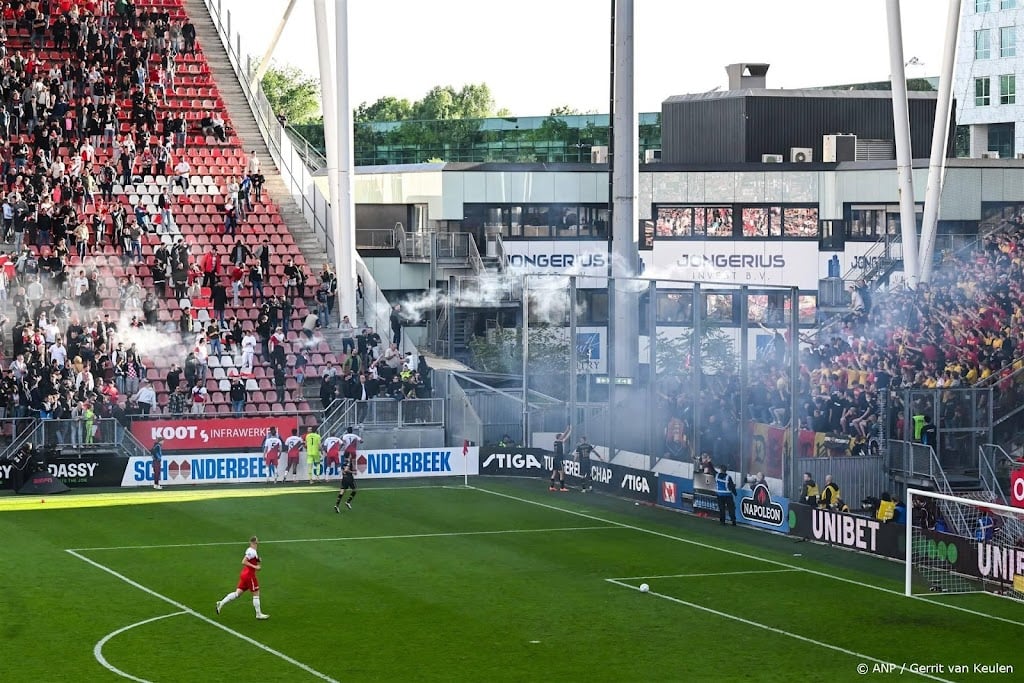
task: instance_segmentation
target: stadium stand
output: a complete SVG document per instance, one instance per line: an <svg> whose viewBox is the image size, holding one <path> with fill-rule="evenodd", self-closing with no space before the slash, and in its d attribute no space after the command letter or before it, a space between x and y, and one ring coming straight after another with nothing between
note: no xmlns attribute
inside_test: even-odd
<svg viewBox="0 0 1024 683"><path fill-rule="evenodd" d="M147 378L156 394L152 412L167 412L170 401L166 375L176 363L195 381L189 392L206 412L229 413L231 378L246 380L245 413L309 410L296 375L288 376L300 351L306 362L301 374L307 378L344 362L322 339L301 334L320 287L333 297L333 273L312 273L269 194L262 190L262 164L269 162L243 150L181 0L3 2L0 54L4 106L0 119L5 187L3 271L0 294L11 323L14 370L4 373L6 415L66 417L79 401L90 402L100 416L139 412L138 383ZM243 341L255 335L254 361L242 367ZM53 374L44 372L51 360L58 362Z"/></svg>

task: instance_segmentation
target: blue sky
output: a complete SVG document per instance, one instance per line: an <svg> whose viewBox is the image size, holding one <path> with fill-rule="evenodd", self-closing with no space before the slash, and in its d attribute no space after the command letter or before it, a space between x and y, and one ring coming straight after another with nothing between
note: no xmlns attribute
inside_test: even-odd
<svg viewBox="0 0 1024 683"><path fill-rule="evenodd" d="M350 0L351 68L351 98L354 104L387 95L416 99L434 85L487 82L498 105L518 115L544 115L554 106L569 105L583 111L608 109L609 0L514 0L503 3L483 3L476 0ZM768 86L788 88L886 79L889 73L884 0L729 0L714 2L691 0L636 0L636 43L637 103L639 111L657 111L666 96L709 90L726 84L725 64L742 61L769 62ZM903 0L904 57L917 57L924 67L910 67L908 77L938 74L946 8L945 0ZM259 0L257 13L251 0L222 0L243 37L243 50L262 55L288 0ZM299 0L275 53L275 61L293 64L312 74L318 74L312 0Z"/></svg>

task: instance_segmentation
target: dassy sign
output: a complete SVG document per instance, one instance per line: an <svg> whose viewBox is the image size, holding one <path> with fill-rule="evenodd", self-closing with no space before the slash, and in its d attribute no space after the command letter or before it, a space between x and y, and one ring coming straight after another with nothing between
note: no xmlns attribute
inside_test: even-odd
<svg viewBox="0 0 1024 683"><path fill-rule="evenodd" d="M288 436L297 426L296 417L266 418L247 418L217 417L202 419L194 418L159 420L139 420L132 423L131 430L134 437L146 448L151 448L157 437L163 437L163 452L179 451L259 450L270 428L274 427L282 438Z"/></svg>

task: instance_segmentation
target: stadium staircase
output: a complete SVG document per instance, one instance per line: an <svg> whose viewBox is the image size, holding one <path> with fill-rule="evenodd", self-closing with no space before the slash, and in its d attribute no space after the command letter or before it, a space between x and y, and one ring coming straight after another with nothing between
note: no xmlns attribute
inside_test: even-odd
<svg viewBox="0 0 1024 683"><path fill-rule="evenodd" d="M288 350L301 343L298 332L326 257L287 192L271 160L237 82L225 65L227 58L202 2L175 0L141 0L136 3L138 13L152 9L169 12L173 22L190 17L198 30L196 55L179 54L176 88L158 109L158 118L184 111L190 125L185 150L176 150L168 169L177 163L179 153L191 164L193 186L187 198L176 187L175 228L162 234L150 233L143 236L142 263L123 265L113 246L105 246L100 256L88 257L84 265L72 254L67 265L70 273L93 260L101 276L102 311L117 317L122 313L117 288L119 279L128 275L136 276L147 292L153 287L148 265L160 240L169 245L181 236L190 245L192 262L208 249L217 249L225 258L235 239L242 238L252 247L266 237L275 249L265 287L265 293L284 296L282 269L289 255L306 271L308 282L305 298L295 297ZM222 234L221 193L231 175L239 176L244 168L246 151L256 149L266 180L264 199L239 228L235 238ZM249 395L246 413L305 412L313 407L289 375L285 402L278 404L266 360L258 359L251 375L245 376ZM238 355L210 356L206 387L210 395L207 413L230 414L227 378L240 367ZM128 186L114 185L115 201L146 205L151 216L157 215L155 204L166 177L144 175ZM144 356L161 408L168 402L164 378L172 362L182 364L189 348L184 343ZM335 360L330 339L321 338L307 348L308 376L317 377L321 368ZM198 131L198 120L211 111L221 111L230 135L225 144ZM176 322L181 314L181 303L170 296L162 301L158 314L160 328L176 338ZM228 305L227 313L253 326L258 313L245 287L239 308ZM213 314L208 289L190 302L192 318L205 321ZM27 30L18 28L9 31L8 51L30 52ZM62 61L71 53L55 50L51 39L39 53L46 69L53 61ZM130 131L131 102L121 96L120 134ZM110 158L110 148L98 149L94 165L97 169ZM150 66L155 67L160 55L153 55ZM308 415L304 420L311 424L316 420ZM96 209L87 205L87 215ZM289 353L289 368L294 355Z"/></svg>
<svg viewBox="0 0 1024 683"><path fill-rule="evenodd" d="M247 97L230 65L229 58L203 0L183 0L182 4L196 29L197 43L201 45L211 74L219 89L225 113L229 115L234 125L234 131L246 152L254 150L261 161L261 169L266 179L265 190L274 200L285 226L303 255L313 276L317 276L329 262L327 254L319 242L306 219L290 194L275 164L254 117ZM303 399L308 406L320 408L319 390L320 382L318 373L308 377L303 387ZM335 324L317 332L329 349L341 349L341 336Z"/></svg>

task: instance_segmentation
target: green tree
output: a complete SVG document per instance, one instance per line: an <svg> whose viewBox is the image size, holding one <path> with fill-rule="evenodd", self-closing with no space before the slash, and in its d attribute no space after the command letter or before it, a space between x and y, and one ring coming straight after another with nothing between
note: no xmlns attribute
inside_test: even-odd
<svg viewBox="0 0 1024 683"><path fill-rule="evenodd" d="M473 119L490 117L494 112L494 101L489 88L485 82L480 84L466 84L458 91L452 85L436 86L426 93L422 99L413 104L413 118L425 120Z"/></svg>
<svg viewBox="0 0 1024 683"><path fill-rule="evenodd" d="M354 112L355 123L405 120L411 117L413 106L407 99L401 99L391 96L380 97L373 104L361 103Z"/></svg>
<svg viewBox="0 0 1024 683"><path fill-rule="evenodd" d="M582 113L576 108L569 105L561 105L551 109L549 113L550 117L578 115Z"/></svg>
<svg viewBox="0 0 1024 683"><path fill-rule="evenodd" d="M319 80L304 73L296 67L291 65L280 66L272 65L266 72L262 80L262 86L275 114L284 114L290 123L299 124L311 123L320 116L320 89Z"/></svg>
<svg viewBox="0 0 1024 683"><path fill-rule="evenodd" d="M560 399L567 399L570 351L568 339L568 329L559 325L534 324L529 327L529 388ZM516 375L522 373L523 350L521 329L495 328L489 332L487 337L474 336L468 344L473 356L472 367L483 372Z"/></svg>

